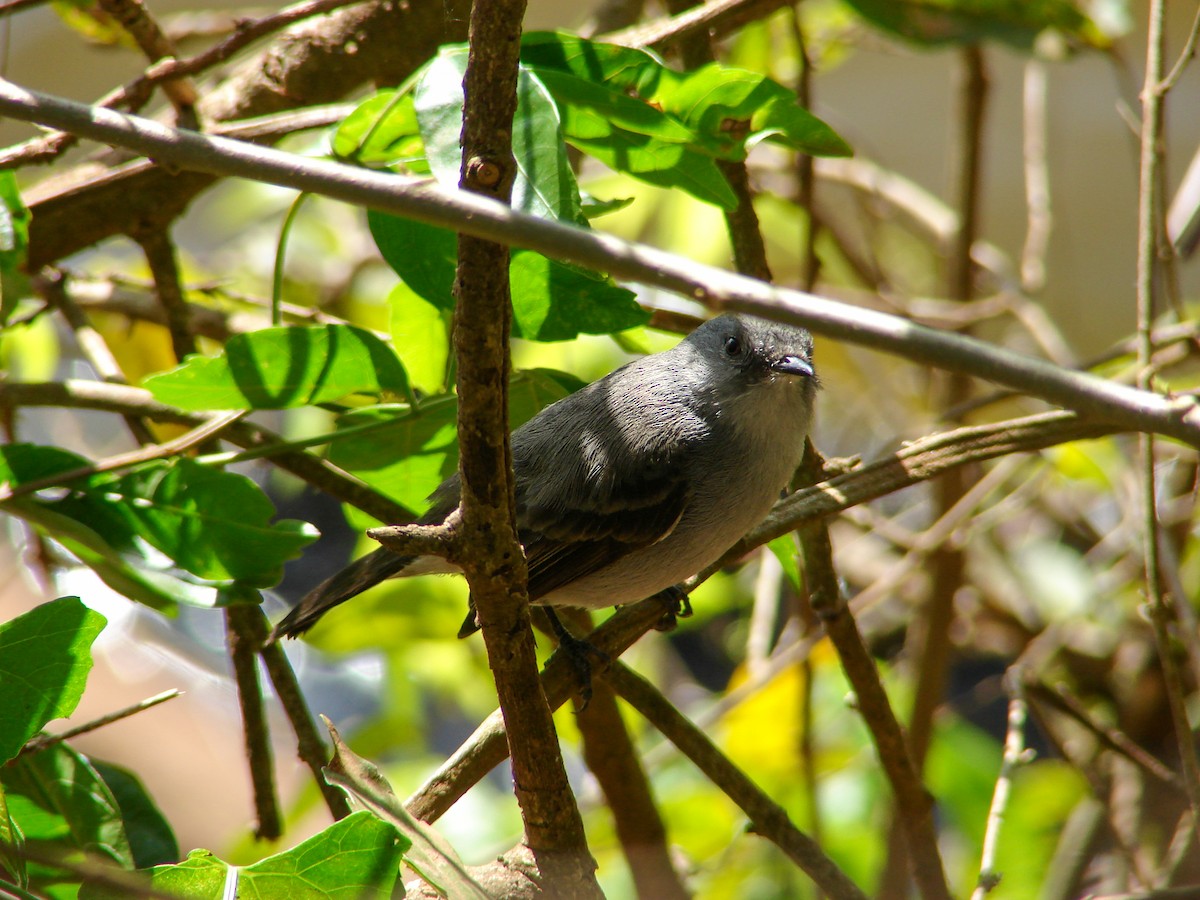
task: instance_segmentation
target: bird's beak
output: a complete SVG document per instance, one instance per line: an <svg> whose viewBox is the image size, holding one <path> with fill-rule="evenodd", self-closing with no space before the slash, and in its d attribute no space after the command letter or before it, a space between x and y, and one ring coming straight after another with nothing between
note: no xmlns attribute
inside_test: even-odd
<svg viewBox="0 0 1200 900"><path fill-rule="evenodd" d="M773 363L771 367L774 371L788 375L810 377L814 376L814 371L810 363L797 356L789 355L781 358Z"/></svg>

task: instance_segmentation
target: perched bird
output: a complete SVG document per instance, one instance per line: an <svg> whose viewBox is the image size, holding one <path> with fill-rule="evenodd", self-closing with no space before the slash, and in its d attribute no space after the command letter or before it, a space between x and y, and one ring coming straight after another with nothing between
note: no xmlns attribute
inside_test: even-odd
<svg viewBox="0 0 1200 900"><path fill-rule="evenodd" d="M639 601L675 585L710 564L766 516L801 460L818 384L811 362L812 338L804 329L745 316L724 315L704 323L672 349L638 359L547 407L511 435L517 528L528 562L530 600L537 604L595 609ZM271 640L304 632L328 610L388 578L461 571L437 557L404 557L381 547L315 587L274 629ZM454 475L435 491L422 523L440 523L458 505L460 486ZM459 634L464 636L477 629L473 609Z"/></svg>

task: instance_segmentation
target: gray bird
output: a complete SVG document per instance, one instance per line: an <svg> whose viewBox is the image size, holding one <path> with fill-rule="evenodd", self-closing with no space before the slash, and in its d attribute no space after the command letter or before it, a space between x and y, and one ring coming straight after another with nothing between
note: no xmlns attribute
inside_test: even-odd
<svg viewBox="0 0 1200 900"><path fill-rule="evenodd" d="M539 604L597 609L641 600L672 587L711 563L765 517L801 461L818 383L811 362L812 338L804 329L750 317L727 315L705 322L672 349L638 359L545 408L511 435L517 527L528 562L530 601ZM461 571L437 557L405 557L381 548L361 558L310 591L273 630L271 641L305 632L328 610L388 578ZM439 486L421 523L440 523L458 505L460 486L456 475ZM463 637L477 629L473 609L459 634Z"/></svg>

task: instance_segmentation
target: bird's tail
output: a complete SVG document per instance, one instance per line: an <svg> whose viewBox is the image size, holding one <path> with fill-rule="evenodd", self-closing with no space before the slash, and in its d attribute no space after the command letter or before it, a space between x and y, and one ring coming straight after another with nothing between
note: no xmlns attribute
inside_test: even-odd
<svg viewBox="0 0 1200 900"><path fill-rule="evenodd" d="M327 611L373 586L398 574L414 561L414 557L398 555L384 548L380 548L354 562L323 582L303 597L297 605L276 625L268 639L268 644L273 644L283 637L296 637L314 625Z"/></svg>

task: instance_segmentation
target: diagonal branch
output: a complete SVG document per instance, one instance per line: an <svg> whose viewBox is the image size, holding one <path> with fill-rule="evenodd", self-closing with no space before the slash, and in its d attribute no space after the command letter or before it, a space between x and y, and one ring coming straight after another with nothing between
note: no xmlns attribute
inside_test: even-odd
<svg viewBox="0 0 1200 900"><path fill-rule="evenodd" d="M886 313L855 307L804 292L780 288L621 239L528 216L485 198L445 188L422 179L387 175L223 139L179 131L139 117L89 107L21 87L0 79L0 114L37 122L152 155L163 162L200 172L248 178L299 189L514 246L523 247L686 296L714 310L752 313L802 325L817 333L905 357L912 361L990 380L1129 430L1156 432L1200 447L1200 405L1190 396L1173 398L1125 386L1010 351L977 339L925 327Z"/></svg>

